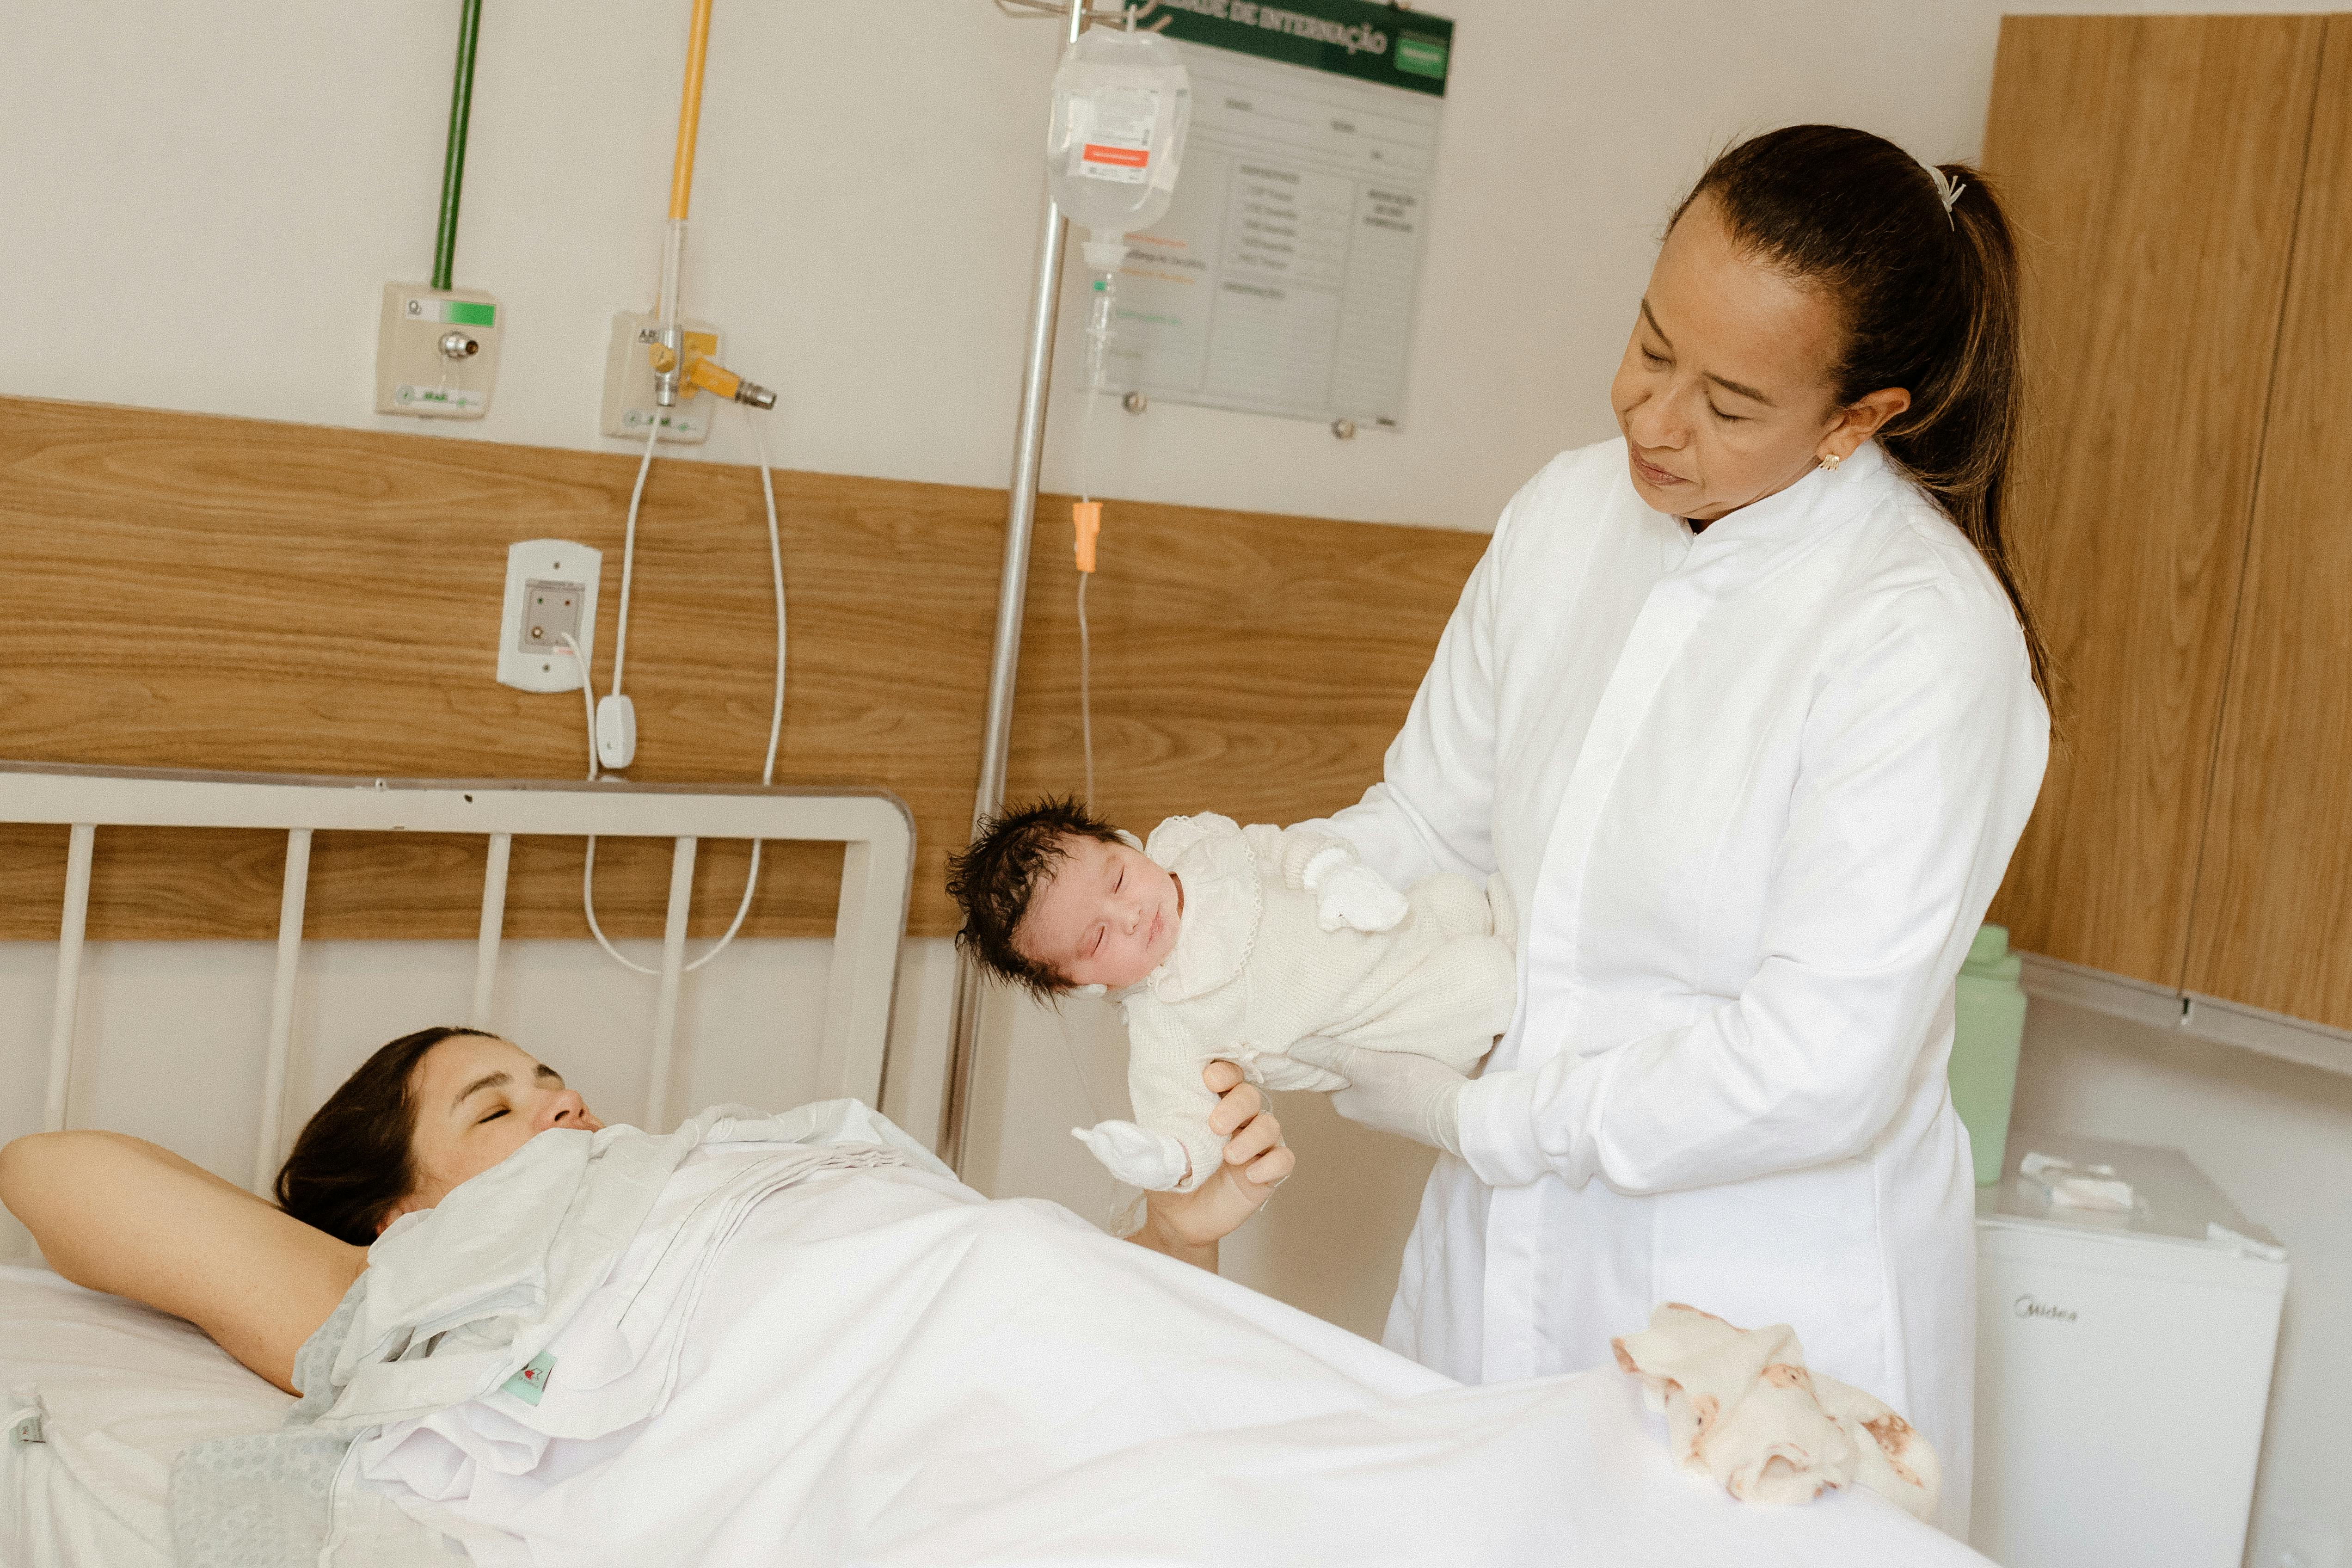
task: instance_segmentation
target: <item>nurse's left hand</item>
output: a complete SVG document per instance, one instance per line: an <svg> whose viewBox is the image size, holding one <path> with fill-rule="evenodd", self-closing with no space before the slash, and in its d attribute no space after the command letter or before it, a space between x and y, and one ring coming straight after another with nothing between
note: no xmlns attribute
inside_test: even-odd
<svg viewBox="0 0 2352 1568"><path fill-rule="evenodd" d="M1158 1192L1148 1194L1145 1224L1131 1238L1139 1244L1213 1271L1217 1268L1217 1242L1256 1213L1294 1169L1295 1154L1282 1143L1280 1123L1265 1106L1264 1097L1234 1063L1221 1060L1208 1064L1202 1082L1220 1097L1210 1121L1213 1131L1230 1135L1218 1171L1192 1193Z"/></svg>
<svg viewBox="0 0 2352 1568"><path fill-rule="evenodd" d="M1328 1039L1312 1038L1295 1042L1286 1052L1292 1059L1328 1070L1349 1080L1349 1086L1331 1094L1332 1108L1345 1118L1369 1128L1393 1133L1460 1155L1459 1101L1468 1078L1426 1057L1389 1050L1375 1050Z"/></svg>

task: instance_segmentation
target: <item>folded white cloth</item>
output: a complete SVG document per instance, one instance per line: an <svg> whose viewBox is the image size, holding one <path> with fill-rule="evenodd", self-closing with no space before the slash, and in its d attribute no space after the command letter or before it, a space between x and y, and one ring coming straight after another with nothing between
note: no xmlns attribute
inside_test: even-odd
<svg viewBox="0 0 2352 1568"><path fill-rule="evenodd" d="M2134 1205L2134 1191L2129 1183L2119 1178L2114 1167L2105 1164L2075 1164L2035 1152L2025 1153L2019 1164L2021 1177L2043 1188L2052 1205L2096 1212L2130 1213Z"/></svg>
<svg viewBox="0 0 2352 1568"><path fill-rule="evenodd" d="M1670 1454L1685 1470L1711 1477L1742 1500L1778 1504L1806 1502L1826 1489L1856 1483L1884 1495L1922 1521L1935 1518L1941 1471L1931 1446L1892 1408L1861 1390L1807 1370L1797 1336L1787 1324L1748 1331L1686 1305L1668 1302L1654 1309L1648 1330L1612 1341L1620 1367L1640 1379L1649 1408L1667 1415Z"/></svg>

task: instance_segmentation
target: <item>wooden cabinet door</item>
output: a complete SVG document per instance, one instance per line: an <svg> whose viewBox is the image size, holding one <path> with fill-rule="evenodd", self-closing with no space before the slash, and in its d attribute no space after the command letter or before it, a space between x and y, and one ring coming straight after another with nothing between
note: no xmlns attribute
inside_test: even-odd
<svg viewBox="0 0 2352 1568"><path fill-rule="evenodd" d="M2326 19L2315 16L2164 17L2012 16L2002 21L1984 164L2006 201L2025 261L2030 419L2011 526L2060 678L2060 732L2039 805L1993 912L2022 949L2171 986L2180 984L2219 716Z"/></svg>
<svg viewBox="0 0 2352 1568"><path fill-rule="evenodd" d="M2352 16L2329 20L2242 586L2185 984L2188 990L2352 1029Z"/></svg>

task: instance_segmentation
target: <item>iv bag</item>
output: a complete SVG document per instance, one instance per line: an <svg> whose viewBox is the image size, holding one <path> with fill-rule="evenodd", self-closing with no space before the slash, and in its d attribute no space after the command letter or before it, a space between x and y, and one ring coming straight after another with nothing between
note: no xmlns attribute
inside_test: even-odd
<svg viewBox="0 0 2352 1568"><path fill-rule="evenodd" d="M1101 271L1116 268L1127 234L1146 227L1165 214L1171 199L1189 118L1189 76L1175 48L1156 33L1091 27L1066 51L1054 79L1054 110L1045 155L1050 194L1064 215L1089 229L1088 262Z"/></svg>

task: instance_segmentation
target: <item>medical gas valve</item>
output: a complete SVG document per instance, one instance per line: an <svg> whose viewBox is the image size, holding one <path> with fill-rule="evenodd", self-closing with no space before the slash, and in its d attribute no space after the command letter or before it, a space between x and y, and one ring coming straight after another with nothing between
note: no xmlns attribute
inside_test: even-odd
<svg viewBox="0 0 2352 1568"><path fill-rule="evenodd" d="M493 296L476 290L435 289L427 286L398 283L384 286L376 366L375 411L427 417L476 419L484 416L494 384L504 310Z"/></svg>

